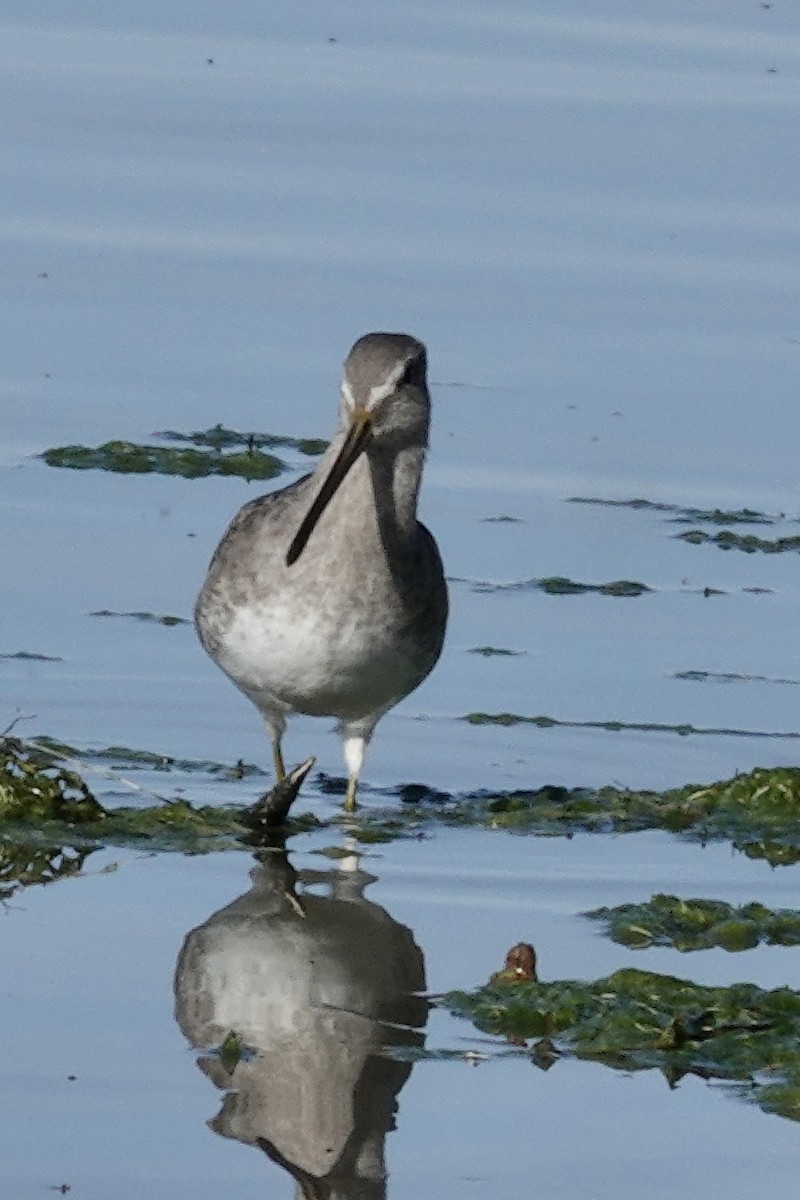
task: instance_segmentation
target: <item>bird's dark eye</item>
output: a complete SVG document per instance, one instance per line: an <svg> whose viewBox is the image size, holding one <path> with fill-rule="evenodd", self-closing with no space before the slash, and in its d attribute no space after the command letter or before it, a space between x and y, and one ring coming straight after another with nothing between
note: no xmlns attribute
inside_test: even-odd
<svg viewBox="0 0 800 1200"><path fill-rule="evenodd" d="M422 382L424 375L424 367L419 358L415 357L408 362L403 374L398 382L398 387L409 385L418 385Z"/></svg>

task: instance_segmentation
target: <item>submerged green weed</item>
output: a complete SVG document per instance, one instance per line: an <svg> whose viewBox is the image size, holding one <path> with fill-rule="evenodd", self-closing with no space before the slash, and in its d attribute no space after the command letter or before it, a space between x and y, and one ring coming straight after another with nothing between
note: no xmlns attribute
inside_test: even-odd
<svg viewBox="0 0 800 1200"><path fill-rule="evenodd" d="M472 647L469 652L484 657L512 657L521 655L525 652L505 648L490 646Z"/></svg>
<svg viewBox="0 0 800 1200"><path fill-rule="evenodd" d="M800 536L794 535L771 539L760 538L754 535L742 535L730 530L723 530L715 534L710 534L703 530L693 529L674 535L679 539L695 545L710 543L724 550L736 549L748 553L761 552L771 554L800 551Z"/></svg>
<svg viewBox="0 0 800 1200"><path fill-rule="evenodd" d="M583 595L591 593L620 598L634 598L651 592L653 589L641 582L629 580L617 580L600 584L578 582L565 577L556 576L552 577L534 578L508 583L495 583L488 581L473 581L471 590L480 593L541 591L548 595L559 596Z"/></svg>
<svg viewBox="0 0 800 1200"><path fill-rule="evenodd" d="M0 653L0 660L11 660L35 662L63 662L64 660L59 656L55 656L21 650L16 652Z"/></svg>
<svg viewBox="0 0 800 1200"><path fill-rule="evenodd" d="M125 618L134 619L142 623L159 624L166 627L171 627L179 625L188 625L192 623L189 619L169 614L157 614L147 611L136 611L120 612L104 609L90 612L89 616L104 618Z"/></svg>
<svg viewBox="0 0 800 1200"><path fill-rule="evenodd" d="M780 520L786 519L784 514L768 514L747 508L736 510L712 509L703 509L641 499L618 500L587 497L570 497L568 502L572 503L658 512L672 514L672 519L677 522L707 523L718 525L745 524L773 524Z"/></svg>
<svg viewBox="0 0 800 1200"><path fill-rule="evenodd" d="M757 674L746 674L730 672L715 672L692 669L673 673L671 677L677 680L695 682L710 682L726 684L751 683L764 683L800 686L800 680L791 678L769 676Z"/></svg>
<svg viewBox="0 0 800 1200"><path fill-rule="evenodd" d="M784 731L752 730L721 727L700 727L689 724L670 724L659 722L635 722L619 720L573 720L541 715L533 716L509 712L491 713L478 711L465 714L462 719L471 725L497 725L506 727L524 725L548 729L555 727L574 728L585 728L617 732L627 731L640 732L674 733L683 736L695 735L800 740L800 731Z"/></svg>
<svg viewBox="0 0 800 1200"><path fill-rule="evenodd" d="M229 449L235 446L249 450L266 448L290 448L308 456L317 456L323 453L328 443L323 439L303 438L254 432L250 433L230 429L219 423L207 430L187 433L171 430L165 430L152 435L162 440L183 442L191 445L207 447L217 450Z"/></svg>

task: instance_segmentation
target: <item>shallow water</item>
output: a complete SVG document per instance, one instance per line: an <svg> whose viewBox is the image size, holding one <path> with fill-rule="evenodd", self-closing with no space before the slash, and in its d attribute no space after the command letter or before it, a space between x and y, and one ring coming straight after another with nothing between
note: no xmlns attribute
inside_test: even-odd
<svg viewBox="0 0 800 1200"><path fill-rule="evenodd" d="M263 1078L281 1080L288 1054L313 1095L331 1093L333 1062L322 997L313 1008L318 1024L303 1022L292 946L305 962L306 923L320 931L318 975L331 988L364 989L363 973L337 956L331 924L320 926L318 913L280 923L259 918L256 904L238 918L213 916L249 891L252 857L234 853L187 858L108 851L91 857L84 878L25 893L2 922L10 1023L3 1075L9 1089L5 1170L10 1195L35 1196L47 1185L69 1182L84 1195L133 1195L144 1187L158 1195L177 1185L211 1196L225 1183L247 1197L268 1183L278 1195L292 1195L288 1174L254 1147L244 1150L228 1125L224 1136L205 1125L222 1107L221 1085L205 1077L174 1020L173 977L185 935L201 926L217 932L188 979L186 963L177 973L207 1019L236 1022L258 1046L259 1010L273 1013ZM546 1073L440 1011L432 1012L424 1034L427 1049L487 1055L477 1067L462 1059L417 1062L399 1090L396 1125L386 1144L391 1196L416 1196L421 1188L455 1196L468 1186L480 1195L504 1186L513 1195L528 1195L530 1173L553 1194L609 1196L641 1187L647 1195L748 1196L757 1172L771 1195L789 1195L796 1159L796 1128L691 1077L671 1092L658 1071L630 1076L593 1064L564 1060ZM652 889L717 895L738 902L755 894L776 907L797 900L791 876L731 855L726 847L686 848L664 835L535 839L460 830L423 842L393 844L361 859L361 868L377 879L365 889L391 947L408 926L423 956L428 989L471 985L489 976L508 945L522 937L536 941L543 977L595 977L627 961L713 983L731 983L745 974L766 987L795 981L798 951L766 947L744 956L705 951L689 956L665 950L638 955L611 945L579 913L597 904L648 895ZM292 863L316 879L300 895L330 896L332 876L351 889L354 874L314 854L326 844L318 836L300 839ZM273 1095L259 1105L244 1080L247 1125L229 1118L245 1143L255 1132L272 1141L287 1115ZM363 903L351 891L349 928L364 931ZM282 1049L273 1026L294 1021L295 1039ZM347 1113L350 1093L331 1097L335 1113ZM184 1010L181 1024L205 1050Z"/></svg>
<svg viewBox="0 0 800 1200"><path fill-rule="evenodd" d="M429 344L435 423L422 503L451 575L452 621L444 659L426 684L381 723L366 764L364 804L399 782L419 781L448 790L613 783L660 788L798 760L798 709L798 592L797 554L751 554L682 542L669 512L567 503L571 496L762 511L776 523L733 528L770 538L797 535L795 387L799 352L796 119L800 17L790 5L663 2L651 16L625 0L573 0L559 8L359 5L145 4L112 18L93 4L64 0L55 21L46 6L7 0L2 19L0 226L5 252L0 292L4 330L0 654L40 653L60 662L0 658L0 726L23 713L23 734L48 733L80 746L126 745L189 758L266 763L268 750L257 717L199 650L192 629L89 616L98 610L188 615L210 554L229 517L259 484L50 470L32 457L46 447L225 425L302 436L328 436L334 419L338 366L352 339L369 328L408 328ZM275 1161L205 1127L222 1100L173 1021L172 977L183 938L249 888L250 855L150 856L110 850L90 856L83 878L18 895L0 925L9 1031L3 1078L8 1194L25 1198L66 1182L82 1195L191 1192L292 1195L293 1181ZM629 1076L567 1060L545 1074L436 1010L424 1032L429 1049L480 1049L489 1061L419 1061L399 1093L398 1131L388 1134L389 1195L509 1194L692 1196L793 1195L795 1127L693 1079L671 1093L657 1072ZM621 950L576 914L594 906L640 900L659 890L800 908L795 867L773 871L720 845L701 849L660 834L539 839L454 830L383 846L361 863L376 878L366 896L414 934L432 992L483 983L520 938L535 942L544 977L596 977L628 961L706 982L796 983L797 950L764 947L744 955ZM473 711L730 731L718 734L468 724L458 719ZM287 742L292 762L313 751L327 774L341 774L338 740L319 722L297 721ZM557 576L592 585L632 579L653 590L632 599L498 586ZM292 844L298 870L330 870L320 834ZM242 798L242 790L197 779L187 794L203 803ZM300 803L323 814L335 803L313 782ZM521 652L513 657L470 654L484 645Z"/></svg>

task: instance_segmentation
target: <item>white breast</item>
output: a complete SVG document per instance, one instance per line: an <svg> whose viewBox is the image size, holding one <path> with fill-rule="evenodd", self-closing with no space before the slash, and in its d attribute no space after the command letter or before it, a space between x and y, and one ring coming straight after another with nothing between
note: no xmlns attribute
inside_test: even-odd
<svg viewBox="0 0 800 1200"><path fill-rule="evenodd" d="M411 656L405 639L392 636L390 631L359 620L359 613L351 611L348 618L333 627L319 608L275 605L274 600L267 610L256 607L242 608L236 611L216 656L220 667L261 709L351 719L382 712L413 689L421 679L418 656Z"/></svg>

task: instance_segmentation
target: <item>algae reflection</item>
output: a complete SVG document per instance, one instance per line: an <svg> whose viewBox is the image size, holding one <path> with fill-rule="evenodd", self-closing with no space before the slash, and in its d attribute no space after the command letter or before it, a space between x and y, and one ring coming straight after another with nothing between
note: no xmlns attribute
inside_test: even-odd
<svg viewBox="0 0 800 1200"><path fill-rule="evenodd" d="M296 1180L296 1197L332 1200L379 1200L386 1195L385 1136L393 1127L398 1095L413 1067L390 1056L391 1049L421 1050L426 1013L424 959L409 930L363 894L374 877L361 869L357 855L350 851L330 869L295 871L283 847L259 852L250 890L186 935L175 974L176 1017L185 1036L198 1053L198 1065L224 1096L220 1110L208 1124L218 1134L261 1149Z"/></svg>

